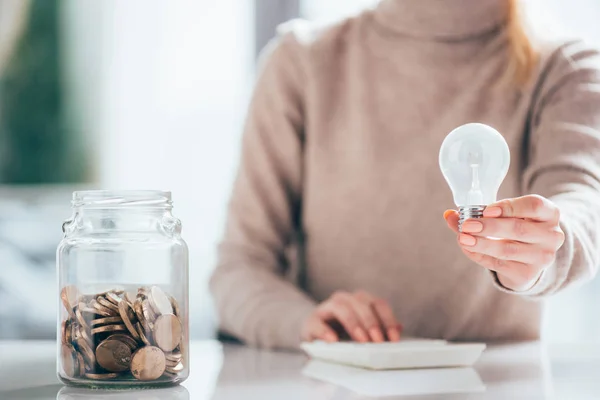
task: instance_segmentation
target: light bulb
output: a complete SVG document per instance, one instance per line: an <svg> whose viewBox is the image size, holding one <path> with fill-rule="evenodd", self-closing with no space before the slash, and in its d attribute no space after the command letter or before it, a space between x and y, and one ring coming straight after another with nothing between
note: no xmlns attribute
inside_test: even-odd
<svg viewBox="0 0 600 400"><path fill-rule="evenodd" d="M485 206L496 201L497 192L508 171L510 160L510 153L508 145L502 135L490 126L478 123L469 123L455 129L447 135L441 146L439 157L440 168L453 194L454 201L459 210L459 231L461 231L462 223L469 218L478 218L482 217Z"/></svg>

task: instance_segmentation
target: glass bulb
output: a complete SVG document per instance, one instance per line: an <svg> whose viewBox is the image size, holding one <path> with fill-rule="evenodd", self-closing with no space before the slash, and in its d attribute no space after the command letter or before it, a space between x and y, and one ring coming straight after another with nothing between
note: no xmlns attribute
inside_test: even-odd
<svg viewBox="0 0 600 400"><path fill-rule="evenodd" d="M485 205L495 202L498 190L508 171L510 160L509 147L501 134L490 126L478 123L471 123L459 127L450 132L443 142L440 150L439 159L440 168L453 194L454 202L459 208L460 219L458 228L466 218L481 217Z"/></svg>

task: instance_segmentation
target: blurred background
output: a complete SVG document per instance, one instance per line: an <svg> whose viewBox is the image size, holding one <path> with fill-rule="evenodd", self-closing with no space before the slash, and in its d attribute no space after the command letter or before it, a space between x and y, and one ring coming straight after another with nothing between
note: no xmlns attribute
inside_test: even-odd
<svg viewBox="0 0 600 400"><path fill-rule="evenodd" d="M376 0L217 0L85 0L0 0L0 338L54 338L57 290L55 279L55 249L61 238L61 222L70 215L71 191L84 188L127 189L163 189L173 191L176 215L183 220L184 236L190 246L191 331L194 338L213 337L215 320L206 282L215 263L215 248L223 229L226 205L238 161L239 144L247 103L252 89L257 55L274 34L277 24L298 17L327 23L375 4ZM582 289L558 295L547 303L543 338L555 342L600 341L600 279ZM556 26L600 44L600 3L596 0L544 0L539 10L555 20Z"/></svg>

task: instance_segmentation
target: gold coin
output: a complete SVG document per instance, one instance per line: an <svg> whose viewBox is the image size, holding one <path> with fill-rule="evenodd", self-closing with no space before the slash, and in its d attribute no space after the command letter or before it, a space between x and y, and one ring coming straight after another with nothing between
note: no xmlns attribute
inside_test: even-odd
<svg viewBox="0 0 600 400"><path fill-rule="evenodd" d="M119 377L119 373L106 373L102 374L86 373L85 376L86 377L90 379L97 380L107 380L114 379Z"/></svg>
<svg viewBox="0 0 600 400"><path fill-rule="evenodd" d="M182 335L182 327L178 318L172 314L164 314L157 319L154 325L153 337L158 347L167 352L171 352L180 344Z"/></svg>
<svg viewBox="0 0 600 400"><path fill-rule="evenodd" d="M118 314L118 306L117 306L108 300L104 297L103 296L99 296L96 300L99 304L107 308L113 312Z"/></svg>
<svg viewBox="0 0 600 400"><path fill-rule="evenodd" d="M149 303L152 309L156 315L173 314L173 308L170 300L160 287L154 285L150 290L148 298Z"/></svg>
<svg viewBox="0 0 600 400"><path fill-rule="evenodd" d="M114 305L118 306L118 305L122 300L120 296L115 293L117 292L108 292L105 296L107 300L114 304Z"/></svg>
<svg viewBox="0 0 600 400"><path fill-rule="evenodd" d="M139 349L133 354L131 362L131 372L136 379L145 381L158 379L165 371L166 366L164 353L159 348L152 346L147 346Z"/></svg>
<svg viewBox="0 0 600 400"><path fill-rule="evenodd" d="M74 348L70 345L64 343L61 347L61 363L63 371L67 377L73 378L79 370L78 362L76 356Z"/></svg>
<svg viewBox="0 0 600 400"><path fill-rule="evenodd" d="M133 313L132 309L128 302L122 301L119 304L119 310L120 316L127 329L134 339L140 341L141 339L136 330L134 324L137 320L131 321L130 317Z"/></svg>
<svg viewBox="0 0 600 400"><path fill-rule="evenodd" d="M172 306L174 315L178 316L179 317L181 316L180 311L180 309L177 301L173 296L169 296L169 298L171 305Z"/></svg>
<svg viewBox="0 0 600 400"><path fill-rule="evenodd" d="M101 326L93 328L90 332L94 335L105 332L122 331L126 331L127 329L125 325L104 325L106 326Z"/></svg>
<svg viewBox="0 0 600 400"><path fill-rule="evenodd" d="M173 367L166 367L166 371L173 374L177 374L181 372L184 368L183 364L179 363L177 366Z"/></svg>
<svg viewBox="0 0 600 400"><path fill-rule="evenodd" d="M97 346L95 356L96 354L96 359L99 365L108 371L113 372L122 372L128 370L131 360L131 348L125 343L121 341L113 339L109 340L108 339L103 341Z"/></svg>
<svg viewBox="0 0 600 400"><path fill-rule="evenodd" d="M77 337L76 342L77 346L83 357L87 365L91 369L93 369L96 363L95 355L92 349L86 340L82 337Z"/></svg>
<svg viewBox="0 0 600 400"><path fill-rule="evenodd" d="M60 295L62 303L69 314L71 318L76 318L73 310L76 304L79 297L79 291L75 285L70 285L63 288Z"/></svg>
<svg viewBox="0 0 600 400"><path fill-rule="evenodd" d="M146 335L143 328L139 322L135 325L138 334L141 340L145 345L149 346L153 345L152 344Z"/></svg>
<svg viewBox="0 0 600 400"><path fill-rule="evenodd" d="M91 321L90 326L104 325L111 324L117 324L121 322L122 322L122 320L120 316L115 316L113 317L106 317L98 319L95 319Z"/></svg>
<svg viewBox="0 0 600 400"><path fill-rule="evenodd" d="M111 335L106 338L106 340L119 340L125 343L130 347L132 351L138 348L139 346L138 342L135 339L128 335L124 333L117 333Z"/></svg>
<svg viewBox="0 0 600 400"><path fill-rule="evenodd" d="M95 313L104 316L108 317L117 315L117 314L110 309L102 305L95 299L94 299L90 301L89 305L95 309Z"/></svg>

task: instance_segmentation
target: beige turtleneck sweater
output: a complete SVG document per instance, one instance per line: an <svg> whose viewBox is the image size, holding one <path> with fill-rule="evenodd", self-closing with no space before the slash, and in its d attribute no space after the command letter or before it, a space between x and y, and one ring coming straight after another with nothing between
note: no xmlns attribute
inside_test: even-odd
<svg viewBox="0 0 600 400"><path fill-rule="evenodd" d="M244 135L241 164L230 203L228 221L211 285L223 329L248 343L268 347L297 347L302 323L315 306L336 291L363 289L389 300L407 335L460 340L509 340L538 338L540 329L541 298L594 277L600 257L600 54L580 42L536 39L542 55L531 86L521 92L515 87L496 88L507 62L507 42L503 26L506 19L505 0L384 0L374 9L325 28L299 22L287 25L265 57L250 108ZM557 253L557 260L536 286L526 293L513 293L499 286L488 271L465 258L442 217L443 210L454 207L451 193L439 170L437 159L442 140L454 127L470 122L483 122L503 133L513 155L509 173L500 189L499 199L534 193L549 198L560 207L566 242Z"/></svg>

